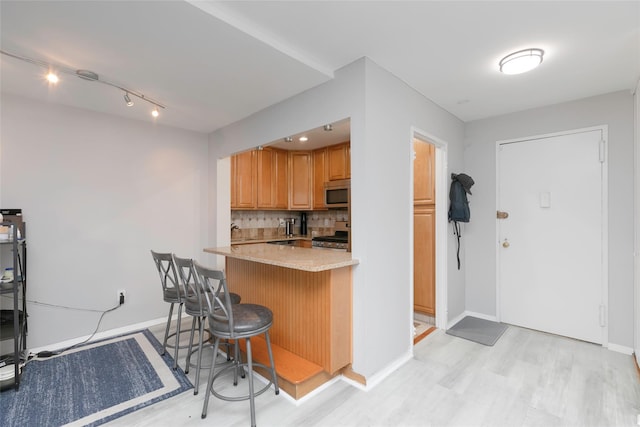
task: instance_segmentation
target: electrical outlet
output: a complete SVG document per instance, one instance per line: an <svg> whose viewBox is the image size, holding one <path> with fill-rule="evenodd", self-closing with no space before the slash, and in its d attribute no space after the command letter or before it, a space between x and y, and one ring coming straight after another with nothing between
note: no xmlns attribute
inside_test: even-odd
<svg viewBox="0 0 640 427"><path fill-rule="evenodd" d="M124 290L118 290L118 301L119 305L123 305L125 303L125 299L126 291Z"/></svg>

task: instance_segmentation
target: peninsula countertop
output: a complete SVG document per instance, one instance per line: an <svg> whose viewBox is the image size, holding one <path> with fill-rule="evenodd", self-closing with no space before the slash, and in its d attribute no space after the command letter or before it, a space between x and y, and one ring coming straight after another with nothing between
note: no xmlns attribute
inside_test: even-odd
<svg viewBox="0 0 640 427"><path fill-rule="evenodd" d="M243 260L272 265L293 269L314 272L329 270L355 265L359 263L358 259L353 259L350 252L329 249L311 248L307 248L285 245L277 245L262 243L257 244L239 245L226 247L210 248L204 248L205 252Z"/></svg>

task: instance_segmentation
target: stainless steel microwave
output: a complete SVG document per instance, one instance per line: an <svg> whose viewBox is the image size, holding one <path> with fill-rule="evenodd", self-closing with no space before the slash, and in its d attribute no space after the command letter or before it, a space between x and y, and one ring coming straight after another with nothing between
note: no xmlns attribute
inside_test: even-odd
<svg viewBox="0 0 640 427"><path fill-rule="evenodd" d="M324 198L326 208L341 209L345 209L349 208L350 200L350 180L336 180L334 181L329 181L324 184Z"/></svg>

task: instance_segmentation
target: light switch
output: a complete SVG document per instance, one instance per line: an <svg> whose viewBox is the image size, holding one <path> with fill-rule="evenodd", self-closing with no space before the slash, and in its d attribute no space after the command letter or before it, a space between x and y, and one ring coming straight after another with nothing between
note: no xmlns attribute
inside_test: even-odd
<svg viewBox="0 0 640 427"><path fill-rule="evenodd" d="M540 207L543 208L550 208L550 201L551 195L550 197L550 192L541 192L540 195Z"/></svg>

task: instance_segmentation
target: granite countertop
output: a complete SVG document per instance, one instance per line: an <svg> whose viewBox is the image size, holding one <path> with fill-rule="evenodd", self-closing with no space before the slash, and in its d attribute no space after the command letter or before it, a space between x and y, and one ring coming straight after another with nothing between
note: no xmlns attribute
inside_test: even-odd
<svg viewBox="0 0 640 427"><path fill-rule="evenodd" d="M339 250L316 248L305 248L287 245L276 245L264 243L257 243L249 245L239 245L226 247L212 248L205 248L204 252L250 261L305 271L317 272L355 265L360 262L352 257L352 253Z"/></svg>
<svg viewBox="0 0 640 427"><path fill-rule="evenodd" d="M265 243L275 241L303 240L312 240L311 236L295 235L291 237L287 237L283 235L284 236L274 236L267 238L263 237L257 238L244 238L232 239L230 243L232 245L239 245L261 243Z"/></svg>

